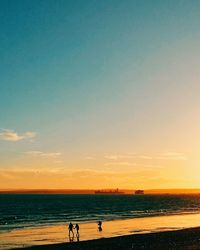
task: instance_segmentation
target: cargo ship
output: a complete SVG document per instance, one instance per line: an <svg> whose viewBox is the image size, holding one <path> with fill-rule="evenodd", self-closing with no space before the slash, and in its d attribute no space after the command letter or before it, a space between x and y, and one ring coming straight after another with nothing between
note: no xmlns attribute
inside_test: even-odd
<svg viewBox="0 0 200 250"><path fill-rule="evenodd" d="M114 190L97 190L93 193L98 194L114 195L112 194L116 195L119 194L123 194L125 193L121 191L120 192L118 188Z"/></svg>
<svg viewBox="0 0 200 250"><path fill-rule="evenodd" d="M144 190L135 190L135 195L143 195L144 194Z"/></svg>

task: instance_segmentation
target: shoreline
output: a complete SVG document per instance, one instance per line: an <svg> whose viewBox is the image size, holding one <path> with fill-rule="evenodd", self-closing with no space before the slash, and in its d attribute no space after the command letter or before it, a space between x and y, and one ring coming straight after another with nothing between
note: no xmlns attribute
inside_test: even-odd
<svg viewBox="0 0 200 250"><path fill-rule="evenodd" d="M147 250L165 250L169 249L178 250L176 249L185 250L196 250L200 249L200 227L196 227L194 228L190 228L170 231L149 233L135 234L106 238L96 239L77 242L67 243L63 243L42 245L20 248L18 250L61 250L67 249L76 250L99 250L104 249L108 250L115 249L122 249L126 250L130 249Z"/></svg>
<svg viewBox="0 0 200 250"><path fill-rule="evenodd" d="M100 233L97 228L97 223L80 224L80 235L78 244L87 244L85 242L92 242L96 240L100 240L101 242L108 239L112 239L116 237L131 237L139 237L139 235L144 235L141 237L148 237L144 236L152 233L156 233L156 235L163 234L163 232L172 232L173 236L178 231L183 229L196 228L200 227L200 214L186 214L184 215L176 215L166 216L152 217L129 219L125 220L109 221L104 221L102 227L103 229ZM68 236L68 232L66 224L42 228L41 228L18 230L14 230L10 232L0 234L0 250L11 249L32 249L34 246L37 249L48 249L45 247L53 244L53 249L58 249L54 246L61 247L63 244L69 248L70 240ZM78 242L72 242L73 246ZM77 241L76 237L73 241ZM200 237L200 231L199 233L199 239ZM36 247L39 245L39 248Z"/></svg>

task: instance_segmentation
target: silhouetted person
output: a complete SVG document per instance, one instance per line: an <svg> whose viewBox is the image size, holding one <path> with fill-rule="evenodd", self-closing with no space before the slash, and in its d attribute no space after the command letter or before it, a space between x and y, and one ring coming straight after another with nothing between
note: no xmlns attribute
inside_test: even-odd
<svg viewBox="0 0 200 250"><path fill-rule="evenodd" d="M76 231L76 235L80 236L79 235L79 225L77 223L75 226Z"/></svg>
<svg viewBox="0 0 200 250"><path fill-rule="evenodd" d="M102 231L102 222L100 220L98 223L98 230L101 231Z"/></svg>
<svg viewBox="0 0 200 250"><path fill-rule="evenodd" d="M100 227L102 226L102 222L100 220L98 223L99 228Z"/></svg>
<svg viewBox="0 0 200 250"><path fill-rule="evenodd" d="M70 222L68 227L69 233L69 238L71 234L71 232L73 237L74 237L73 226L74 225Z"/></svg>

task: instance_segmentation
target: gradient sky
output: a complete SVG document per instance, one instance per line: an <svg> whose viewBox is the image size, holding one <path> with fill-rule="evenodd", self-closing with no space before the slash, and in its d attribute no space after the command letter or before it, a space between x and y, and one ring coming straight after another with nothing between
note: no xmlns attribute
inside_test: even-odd
<svg viewBox="0 0 200 250"><path fill-rule="evenodd" d="M108 0L52 1L0 0L0 156L0 188L117 188L200 188L200 129L200 14L200 0L169 0L165 1L155 0Z"/></svg>

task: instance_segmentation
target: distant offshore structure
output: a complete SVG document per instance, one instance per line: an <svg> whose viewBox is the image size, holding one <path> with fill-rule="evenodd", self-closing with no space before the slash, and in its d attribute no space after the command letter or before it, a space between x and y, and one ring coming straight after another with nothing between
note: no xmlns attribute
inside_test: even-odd
<svg viewBox="0 0 200 250"><path fill-rule="evenodd" d="M144 195L144 190L135 190L135 195Z"/></svg>
<svg viewBox="0 0 200 250"><path fill-rule="evenodd" d="M112 194L116 195L119 194L123 194L125 193L121 191L120 192L118 188L114 190L97 190L93 193L98 194L102 194L111 195L109 194L114 195Z"/></svg>

